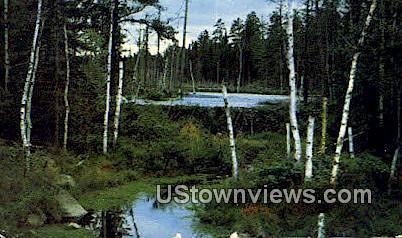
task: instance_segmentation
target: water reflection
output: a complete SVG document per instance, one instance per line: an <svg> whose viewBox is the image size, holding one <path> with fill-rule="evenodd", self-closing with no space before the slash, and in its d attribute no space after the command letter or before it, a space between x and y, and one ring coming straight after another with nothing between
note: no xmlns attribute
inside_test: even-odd
<svg viewBox="0 0 402 238"><path fill-rule="evenodd" d="M100 238L173 238L178 233L187 238L210 238L211 236L205 233L198 231L195 226L196 222L193 211L188 206L174 203L168 204L159 204L152 198L143 195L138 199L129 207L120 211L104 212L93 214L93 219L90 225L92 229L98 233Z"/></svg>

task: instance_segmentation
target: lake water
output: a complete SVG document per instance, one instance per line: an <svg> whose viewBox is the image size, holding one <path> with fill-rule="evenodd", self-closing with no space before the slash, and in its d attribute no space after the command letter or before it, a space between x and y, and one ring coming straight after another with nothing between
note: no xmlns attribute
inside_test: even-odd
<svg viewBox="0 0 402 238"><path fill-rule="evenodd" d="M224 107L223 97L222 93L201 92L193 94L189 94L181 99L177 99L166 101L154 101L150 100L138 99L130 103L135 103L139 105L153 105L176 106L194 106L214 108L217 107ZM240 108L254 108L259 106L263 104L277 104L289 100L289 96L279 95L272 95L250 94L228 94L228 100L231 107Z"/></svg>

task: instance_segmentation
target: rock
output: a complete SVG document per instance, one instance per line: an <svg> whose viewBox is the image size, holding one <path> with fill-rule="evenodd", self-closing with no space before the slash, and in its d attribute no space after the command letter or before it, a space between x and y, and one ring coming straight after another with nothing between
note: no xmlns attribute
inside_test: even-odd
<svg viewBox="0 0 402 238"><path fill-rule="evenodd" d="M68 226L73 228L78 229L82 228L79 224L72 222L71 223L70 222Z"/></svg>
<svg viewBox="0 0 402 238"><path fill-rule="evenodd" d="M236 232L232 234L231 233L230 238L239 238L239 236L237 232Z"/></svg>
<svg viewBox="0 0 402 238"><path fill-rule="evenodd" d="M80 218L84 216L88 213L78 202L77 200L70 195L67 191L63 190L62 189L56 197L55 197L59 204L65 218Z"/></svg>
<svg viewBox="0 0 402 238"><path fill-rule="evenodd" d="M61 174L63 175L58 176L57 180L56 181L55 185L60 186L64 188L72 188L76 187L76 183L73 177L69 175Z"/></svg>
<svg viewBox="0 0 402 238"><path fill-rule="evenodd" d="M28 215L26 222L30 227L34 227L35 228L40 227L44 225L46 220L46 216L42 213L43 214L32 214Z"/></svg>

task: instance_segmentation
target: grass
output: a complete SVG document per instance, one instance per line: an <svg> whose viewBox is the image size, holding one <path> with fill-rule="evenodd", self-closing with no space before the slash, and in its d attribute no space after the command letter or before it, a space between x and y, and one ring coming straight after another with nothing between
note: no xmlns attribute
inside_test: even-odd
<svg viewBox="0 0 402 238"><path fill-rule="evenodd" d="M77 229L63 225L50 225L43 227L33 231L31 233L33 237L48 238L96 238L96 236L90 231L83 229Z"/></svg>
<svg viewBox="0 0 402 238"><path fill-rule="evenodd" d="M156 191L156 185L174 184L178 184L195 183L201 182L207 178L207 175L193 175L191 176L168 177L154 178L147 178L134 181L124 185L111 188L107 188L103 190L95 191L83 194L78 200L83 207L88 210L97 210L95 211L107 210L115 208L119 208L135 200L140 194L144 193L151 194Z"/></svg>

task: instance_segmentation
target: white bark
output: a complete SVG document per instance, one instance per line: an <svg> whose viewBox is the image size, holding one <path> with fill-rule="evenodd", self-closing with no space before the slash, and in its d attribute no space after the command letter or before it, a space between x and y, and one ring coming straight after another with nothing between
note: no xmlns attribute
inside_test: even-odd
<svg viewBox="0 0 402 238"><path fill-rule="evenodd" d="M343 111L341 124L338 137L336 146L336 150L334 158L334 164L332 169L330 182L334 185L336 181L338 174L340 159L342 151L344 138L345 136L348 123L350 107L354 86L356 75L358 60L360 56L361 52L361 48L365 40L367 32L373 17L374 12L377 6L377 0L372 0L372 2L369 13L366 20L361 36L358 43L358 51L354 54L352 62L352 66L350 72L349 83L345 99Z"/></svg>
<svg viewBox="0 0 402 238"><path fill-rule="evenodd" d="M9 6L9 0L4 0L4 23L5 21L4 28L4 50L5 70L5 90L7 93L8 89L8 86L10 70L10 66L9 47L9 24L8 20Z"/></svg>
<svg viewBox="0 0 402 238"><path fill-rule="evenodd" d="M397 163L399 157L400 147L398 147L395 152L393 157L391 169L390 176L390 177L391 182L394 178L395 179Z"/></svg>
<svg viewBox="0 0 402 238"><path fill-rule="evenodd" d="M68 136L69 117L70 111L70 107L68 98L70 81L70 63L69 50L68 37L66 23L64 26L64 44L65 48L66 68L66 79L64 93L65 112L64 127L63 146L63 150L67 152Z"/></svg>
<svg viewBox="0 0 402 238"><path fill-rule="evenodd" d="M223 95L224 99L225 109L227 120L227 125L229 133L230 145L232 161L232 169L233 177L238 178L238 164L236 150L236 145L235 141L234 130L231 116L230 107L228 100L227 89L225 85L223 85Z"/></svg>
<svg viewBox="0 0 402 238"><path fill-rule="evenodd" d="M119 128L119 124L121 111L122 99L123 88L124 74L124 64L125 63L121 62L119 64L119 77L118 90L116 100L116 105L114 121L114 133L113 146L116 147L118 138Z"/></svg>
<svg viewBox="0 0 402 238"><path fill-rule="evenodd" d="M305 174L305 181L311 181L311 180L313 176L313 164L312 160L313 154L314 134L314 130L315 118L310 116L309 119L308 129L307 134L306 153L306 157Z"/></svg>
<svg viewBox="0 0 402 238"><path fill-rule="evenodd" d="M41 28L42 8L42 0L39 0L38 3L37 15L33 41L29 63L27 76L25 81L23 93L21 102L20 117L20 126L23 146L27 161L27 170L29 170L30 142L30 132L30 127L28 123L31 119L30 111L31 105L31 100L32 96L31 93L33 90L34 81L38 60L37 60L39 53L39 36Z"/></svg>
<svg viewBox="0 0 402 238"><path fill-rule="evenodd" d="M323 99L322 106L322 122L321 139L321 145L320 152L321 154L325 154L326 152L326 142L327 128L327 124L328 106L328 98L324 97Z"/></svg>
<svg viewBox="0 0 402 238"><path fill-rule="evenodd" d="M320 213L319 215L318 224L318 233L317 238L323 238L327 237L325 235L325 215L324 213Z"/></svg>
<svg viewBox="0 0 402 238"><path fill-rule="evenodd" d="M290 159L291 159L291 131L290 124L288 123L286 123L286 129L287 133L286 136L287 148L286 146L287 150L287 158Z"/></svg>
<svg viewBox="0 0 402 238"><path fill-rule="evenodd" d="M110 12L111 16L110 21L109 42L108 45L108 60L107 67L106 88L106 105L104 118L104 122L103 143L103 153L107 155L108 149L108 139L109 121L110 101L111 95L110 97L111 84L112 64L113 42L114 25L113 23L115 4L112 0Z"/></svg>
<svg viewBox="0 0 402 238"><path fill-rule="evenodd" d="M351 158L355 158L354 149L353 134L353 132L352 127L348 127L348 133L349 149L349 153Z"/></svg>
<svg viewBox="0 0 402 238"><path fill-rule="evenodd" d="M293 20L293 0L291 0L286 5L288 9L288 20L289 18L287 29L289 48L287 55L288 66L290 71L289 77L290 91L290 107L289 111L291 128L295 144L295 159L299 162L302 158L302 153L301 142L298 123L297 116L297 99L296 76L295 68L294 49L294 43ZM287 6L289 4L291 6Z"/></svg>
<svg viewBox="0 0 402 238"><path fill-rule="evenodd" d="M190 66L190 73L192 81L192 86L194 95L196 93L195 80L194 76L193 71L192 61L190 60L189 64L190 62L189 68Z"/></svg>

